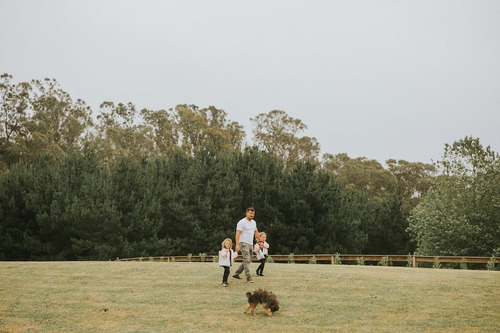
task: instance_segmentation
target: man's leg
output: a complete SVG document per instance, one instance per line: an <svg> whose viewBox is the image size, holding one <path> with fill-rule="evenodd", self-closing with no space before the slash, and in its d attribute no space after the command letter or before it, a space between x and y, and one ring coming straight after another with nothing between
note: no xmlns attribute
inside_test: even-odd
<svg viewBox="0 0 500 333"><path fill-rule="evenodd" d="M251 280L250 268L251 256L251 248L252 246L246 243L240 242L239 245L243 260L239 267L236 270L234 276L235 277L239 276L243 271L244 269L247 280Z"/></svg>
<svg viewBox="0 0 500 333"><path fill-rule="evenodd" d="M233 277L237 277L239 274L243 272L244 268L244 264L242 262L235 271Z"/></svg>
<svg viewBox="0 0 500 333"><path fill-rule="evenodd" d="M243 260L242 262L235 271L233 277L235 277L239 278L239 276L243 271L245 266L244 262L245 256L244 252L243 247L245 243L240 242L239 244L241 253L242 253Z"/></svg>
<svg viewBox="0 0 500 333"><path fill-rule="evenodd" d="M244 243L240 243L240 251L241 249L243 259L242 264L244 268L245 274L247 281L252 279L251 273L250 272L251 254L251 250L252 246L250 244Z"/></svg>

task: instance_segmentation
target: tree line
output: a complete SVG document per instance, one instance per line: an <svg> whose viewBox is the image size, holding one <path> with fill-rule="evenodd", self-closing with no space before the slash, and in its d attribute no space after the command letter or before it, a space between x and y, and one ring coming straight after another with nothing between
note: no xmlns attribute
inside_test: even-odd
<svg viewBox="0 0 500 333"><path fill-rule="evenodd" d="M191 253L216 253L222 239L234 236L236 221L243 217L245 207L255 206L259 230L267 232L275 254L302 253L337 253L405 254L412 252L429 255L489 255L500 252L500 169L498 153L482 146L477 138L467 137L445 147L444 159L434 165L400 160L387 160L385 169L379 162L361 157L352 158L345 154L325 154L319 159L319 144L315 138L298 136L307 126L278 109L251 118L255 126L252 146L244 145L245 133L241 125L229 120L226 112L213 106L178 105L168 110L139 110L131 103L103 102L96 117L83 100L74 100L52 79L12 83L12 76L4 73L0 87L0 260L105 260L117 257L184 255Z"/></svg>

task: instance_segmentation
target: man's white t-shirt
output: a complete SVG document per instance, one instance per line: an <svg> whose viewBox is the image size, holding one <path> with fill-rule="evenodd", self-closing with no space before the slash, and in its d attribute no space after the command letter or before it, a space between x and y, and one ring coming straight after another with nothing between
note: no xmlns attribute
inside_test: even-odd
<svg viewBox="0 0 500 333"><path fill-rule="evenodd" d="M253 219L249 221L245 218L242 218L237 224L236 230L241 230L240 239L239 237L239 242L243 242L249 244L249 245L253 245L253 240L256 228L256 223Z"/></svg>

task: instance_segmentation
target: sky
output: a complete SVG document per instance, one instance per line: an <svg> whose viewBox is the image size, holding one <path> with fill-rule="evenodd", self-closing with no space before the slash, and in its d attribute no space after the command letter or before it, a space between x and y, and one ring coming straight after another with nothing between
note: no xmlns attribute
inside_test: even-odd
<svg viewBox="0 0 500 333"><path fill-rule="evenodd" d="M0 72L13 75L12 83L53 77L75 99L80 98L90 105L97 116L101 102L134 103L138 109L170 109L179 104L193 104L203 108L212 105L227 112L229 120L242 124L251 144L253 126L250 118L279 109L307 125L307 130L298 134L317 138L322 152L374 159L383 164L388 159L430 163L441 160L445 143L450 144L467 136L477 137L484 146L500 152L500 0L379 0L271 0L236 1L232 0L0 0Z"/></svg>

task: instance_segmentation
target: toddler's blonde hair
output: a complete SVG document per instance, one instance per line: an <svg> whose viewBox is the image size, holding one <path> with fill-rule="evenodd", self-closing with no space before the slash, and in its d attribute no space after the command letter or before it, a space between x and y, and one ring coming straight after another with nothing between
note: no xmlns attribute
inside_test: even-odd
<svg viewBox="0 0 500 333"><path fill-rule="evenodd" d="M264 232L259 232L260 237L265 236L266 236L267 239L267 234ZM257 239L256 239L257 241L259 240Z"/></svg>
<svg viewBox="0 0 500 333"><path fill-rule="evenodd" d="M223 249L224 247L225 249L225 245L226 241L229 241L230 243L230 248L232 248L232 239L230 238L226 238L221 244Z"/></svg>

